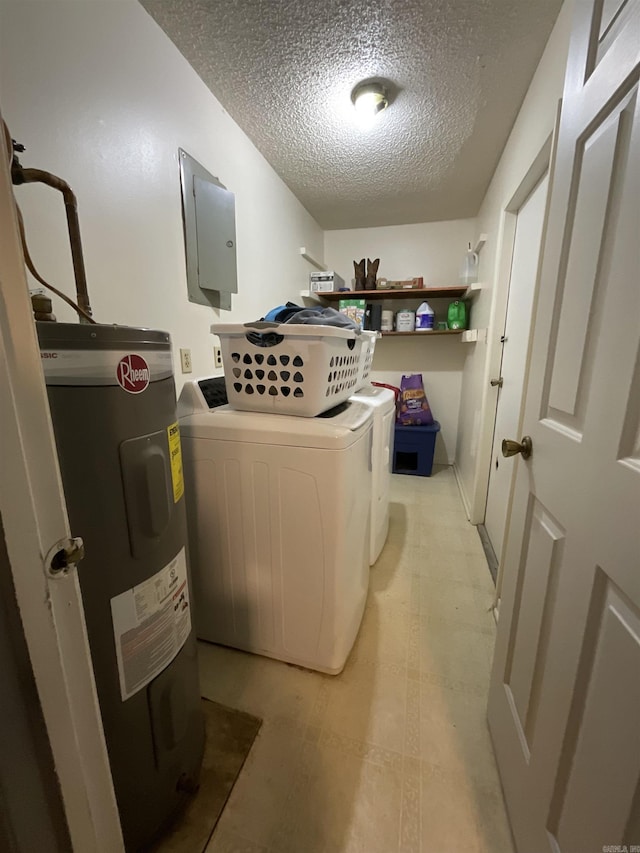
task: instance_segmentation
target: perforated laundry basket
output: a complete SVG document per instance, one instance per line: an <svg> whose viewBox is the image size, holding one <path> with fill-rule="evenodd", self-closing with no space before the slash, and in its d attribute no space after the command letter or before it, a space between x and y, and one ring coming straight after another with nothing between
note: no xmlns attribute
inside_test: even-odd
<svg viewBox="0 0 640 853"><path fill-rule="evenodd" d="M376 341L379 336L379 332L364 332L365 337L363 341L363 350L360 362L360 371L358 389L364 386L369 380L369 376L371 372Z"/></svg>
<svg viewBox="0 0 640 853"><path fill-rule="evenodd" d="M365 381L365 365L371 340L375 340L375 333L326 326L268 323L214 324L210 331L219 336L229 404L236 409L313 417L347 400Z"/></svg>

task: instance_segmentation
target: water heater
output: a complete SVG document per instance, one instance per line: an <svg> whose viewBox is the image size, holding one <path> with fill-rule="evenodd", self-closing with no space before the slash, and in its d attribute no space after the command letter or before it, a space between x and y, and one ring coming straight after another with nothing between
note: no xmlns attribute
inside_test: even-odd
<svg viewBox="0 0 640 853"><path fill-rule="evenodd" d="M165 332L107 325L38 323L38 336L66 499L73 533L84 540L86 554L78 569L88 634L107 747L126 848L130 851L138 850L162 830L196 788L204 742L194 633L192 627L180 437L177 421L170 339Z"/></svg>

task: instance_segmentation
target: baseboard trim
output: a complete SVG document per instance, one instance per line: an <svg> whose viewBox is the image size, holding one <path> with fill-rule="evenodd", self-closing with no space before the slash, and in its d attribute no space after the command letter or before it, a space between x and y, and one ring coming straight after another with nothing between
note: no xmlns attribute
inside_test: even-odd
<svg viewBox="0 0 640 853"><path fill-rule="evenodd" d="M484 524L479 524L477 527L478 532L493 581L495 586L498 570L498 560L487 532Z"/></svg>
<svg viewBox="0 0 640 853"><path fill-rule="evenodd" d="M463 504L468 520L471 520L470 504L464 488L460 473L457 466L454 461L452 466L459 490L460 494Z"/></svg>

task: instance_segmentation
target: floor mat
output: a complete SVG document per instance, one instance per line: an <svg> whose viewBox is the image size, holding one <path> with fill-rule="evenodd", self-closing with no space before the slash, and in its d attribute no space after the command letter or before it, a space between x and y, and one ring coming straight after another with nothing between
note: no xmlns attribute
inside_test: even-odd
<svg viewBox="0 0 640 853"><path fill-rule="evenodd" d="M199 791L166 835L152 847L150 853L203 853L206 847L261 725L261 720L251 715L203 698L202 703L205 720L206 739Z"/></svg>

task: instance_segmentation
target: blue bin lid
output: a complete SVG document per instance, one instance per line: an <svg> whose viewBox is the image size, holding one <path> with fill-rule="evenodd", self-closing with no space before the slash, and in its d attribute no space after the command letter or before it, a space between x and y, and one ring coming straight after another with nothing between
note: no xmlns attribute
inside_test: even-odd
<svg viewBox="0 0 640 853"><path fill-rule="evenodd" d="M397 431L417 431L429 433L436 433L440 431L440 423L434 420L433 425L413 425L415 424L403 425L396 422L395 429Z"/></svg>

